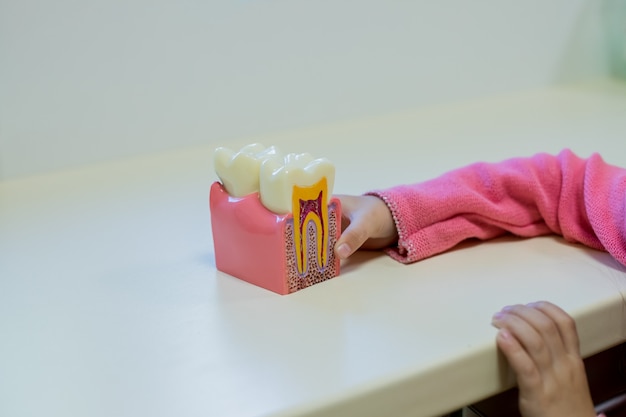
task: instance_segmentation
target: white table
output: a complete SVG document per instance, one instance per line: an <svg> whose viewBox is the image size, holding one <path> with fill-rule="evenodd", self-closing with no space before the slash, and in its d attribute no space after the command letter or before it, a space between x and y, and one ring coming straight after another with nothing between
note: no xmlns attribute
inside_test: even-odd
<svg viewBox="0 0 626 417"><path fill-rule="evenodd" d="M337 168L335 192L358 194L371 189L427 179L455 167L479 160L492 161L569 147L583 157L597 150L609 162L626 167L626 85L604 81L427 108L227 142L214 141L202 147L140 157L0 183L0 415L5 416L322 416L429 416L448 412L511 387L512 379L495 346L491 315L505 305L547 299L561 305L577 319L585 357L626 340L626 270L608 255L550 237L524 240L508 237L489 242L465 244L445 254L406 267L379 253L360 253L343 265L340 277L287 296L280 296L215 271L207 189L216 178L211 167L212 150L221 143L236 148L251 141L277 145L287 151L306 151L333 159Z"/></svg>

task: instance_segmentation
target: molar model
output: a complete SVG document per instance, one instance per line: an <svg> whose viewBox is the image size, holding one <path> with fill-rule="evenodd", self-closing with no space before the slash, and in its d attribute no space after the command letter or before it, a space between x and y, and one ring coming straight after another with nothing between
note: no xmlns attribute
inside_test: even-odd
<svg viewBox="0 0 626 417"><path fill-rule="evenodd" d="M215 170L220 181L213 182L210 192L210 205L212 229L217 269L258 286L284 295L337 276L339 272L339 260L334 254L333 248L341 232L341 213L339 200L332 198L335 168L327 158L314 159L310 154L291 154L283 155L274 147L266 148L259 144L250 144L235 152L226 148L217 148L214 157Z"/></svg>

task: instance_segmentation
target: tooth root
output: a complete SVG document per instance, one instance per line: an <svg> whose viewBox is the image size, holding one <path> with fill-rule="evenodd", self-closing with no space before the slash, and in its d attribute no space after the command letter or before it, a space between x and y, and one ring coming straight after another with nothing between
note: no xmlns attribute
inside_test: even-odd
<svg viewBox="0 0 626 417"><path fill-rule="evenodd" d="M292 203L292 207L294 226L294 236L298 274L303 275L312 267L311 263L316 261L319 269L325 268L328 257L328 190L327 181L324 176L321 180L312 186L308 187L293 186ZM312 260L307 259L307 245L313 243L309 241L307 232L310 221L315 225L316 237L315 235L317 260Z"/></svg>

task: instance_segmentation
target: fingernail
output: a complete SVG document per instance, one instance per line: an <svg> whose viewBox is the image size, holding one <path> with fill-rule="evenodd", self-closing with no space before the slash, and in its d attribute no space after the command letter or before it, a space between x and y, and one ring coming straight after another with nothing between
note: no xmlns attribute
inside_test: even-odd
<svg viewBox="0 0 626 417"><path fill-rule="evenodd" d="M351 249L347 243L342 243L344 244L339 245L336 252L340 259L344 259L348 258L351 253Z"/></svg>
<svg viewBox="0 0 626 417"><path fill-rule="evenodd" d="M498 336L502 338L504 340L508 340L511 338L511 334L505 329L500 329L498 333Z"/></svg>

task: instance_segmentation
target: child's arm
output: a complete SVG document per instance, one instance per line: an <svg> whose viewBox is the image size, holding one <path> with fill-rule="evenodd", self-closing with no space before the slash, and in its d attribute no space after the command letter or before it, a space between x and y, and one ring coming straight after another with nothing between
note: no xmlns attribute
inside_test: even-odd
<svg viewBox="0 0 626 417"><path fill-rule="evenodd" d="M519 389L519 412L525 417L596 417L588 386L584 365L579 350L579 342L574 320L565 312L555 305L548 302L540 302L527 305L508 306L494 315L492 322L499 330L496 340L497 344L515 373Z"/></svg>
<svg viewBox="0 0 626 417"><path fill-rule="evenodd" d="M567 149L557 155L539 154L529 158L516 158L497 163L478 163L449 172L433 180L411 185L403 185L369 194L385 201L388 213L376 215L373 227L366 219L364 205L351 200L345 213L352 222L336 246L337 254L344 259L346 253L351 253L370 237L378 237L379 241L392 244L387 250L392 257L404 263L413 262L446 251L467 238L489 239L508 233L528 237L556 233L573 242L579 242L593 248L609 251L620 263L626 264L626 169L608 165L597 154L583 160ZM392 220L396 230L381 237L371 234L372 229L389 231ZM379 213L385 212L377 205L368 201L367 206ZM343 253L340 249L345 243L349 250Z"/></svg>

